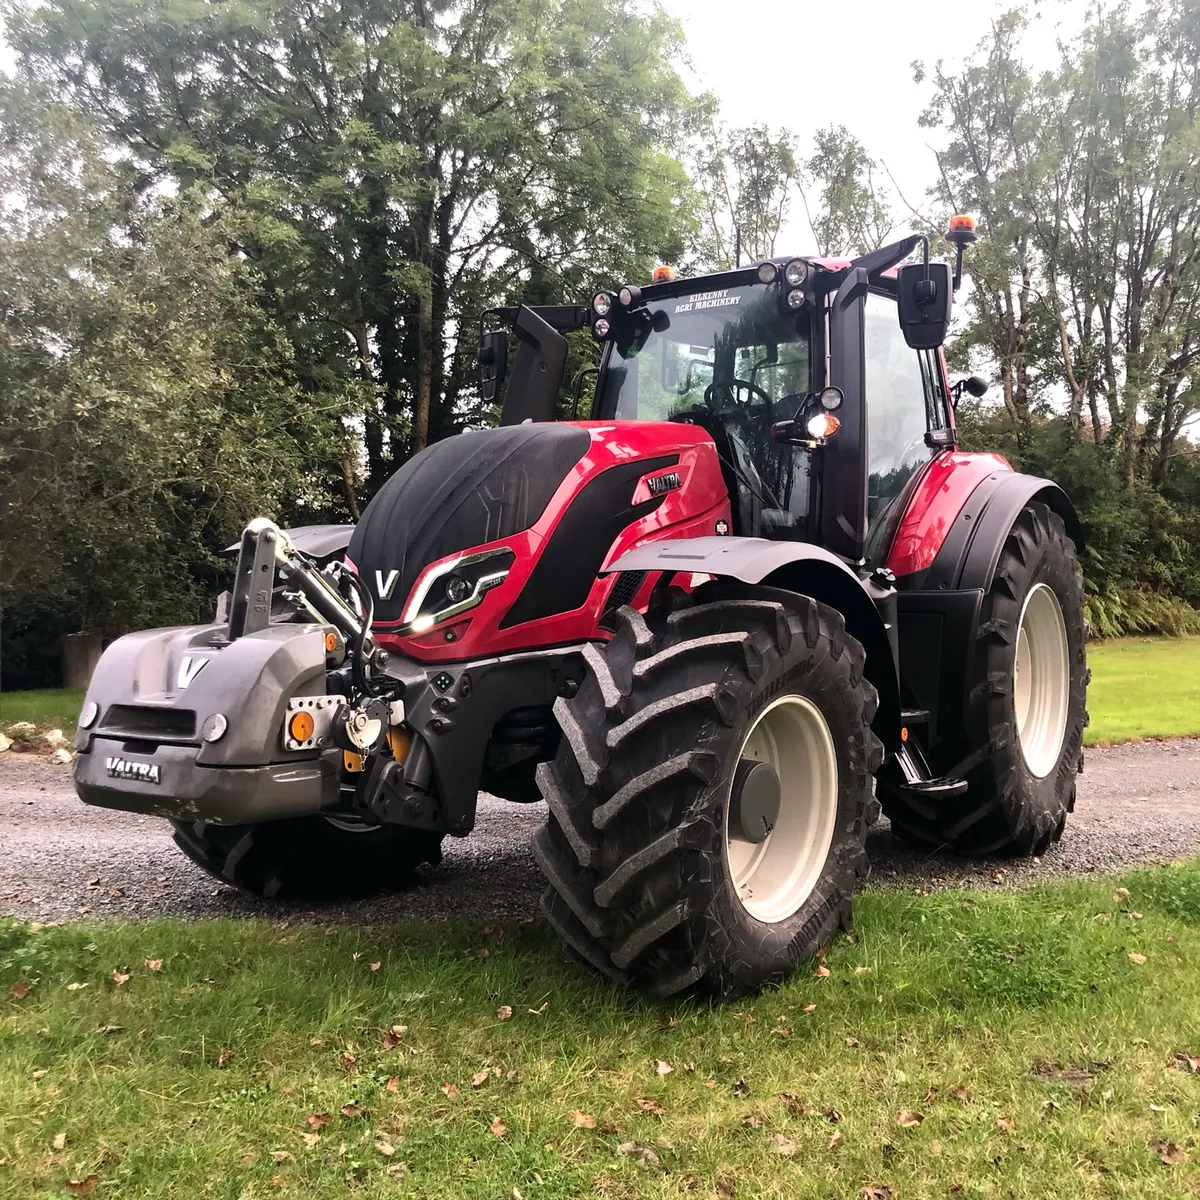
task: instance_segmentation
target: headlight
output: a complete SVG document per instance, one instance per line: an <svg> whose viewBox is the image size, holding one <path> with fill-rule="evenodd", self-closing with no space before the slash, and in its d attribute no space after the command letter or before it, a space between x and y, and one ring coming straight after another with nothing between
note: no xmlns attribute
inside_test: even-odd
<svg viewBox="0 0 1200 1200"><path fill-rule="evenodd" d="M777 268L774 263L767 261L760 264L757 272L759 280L765 284L769 284L774 281L778 273Z"/></svg>
<svg viewBox="0 0 1200 1200"><path fill-rule="evenodd" d="M602 317L596 320L593 324L592 329L593 336L598 340L606 339L611 329L610 322L606 319Z"/></svg>
<svg viewBox="0 0 1200 1200"><path fill-rule="evenodd" d="M87 701L82 708L77 724L81 728L87 729L96 721L99 711L98 705L93 701Z"/></svg>
<svg viewBox="0 0 1200 1200"><path fill-rule="evenodd" d="M214 743L220 740L226 732L228 727L227 717L220 713L214 713L207 718L202 726L201 735L205 742ZM309 717L310 723L313 718Z"/></svg>
<svg viewBox="0 0 1200 1200"><path fill-rule="evenodd" d="M595 314L599 317L606 317L612 308L613 298L611 294L606 292L600 292L595 295L592 302L592 307Z"/></svg>
<svg viewBox="0 0 1200 1200"><path fill-rule="evenodd" d="M803 284L808 278L808 265L804 260L794 259L786 265L784 273L787 284L791 287L797 287Z"/></svg>
<svg viewBox="0 0 1200 1200"><path fill-rule="evenodd" d="M844 396L840 388L833 385L822 390L819 394L819 401L823 409L827 411L834 411L841 407L844 400Z"/></svg>
<svg viewBox="0 0 1200 1200"><path fill-rule="evenodd" d="M632 308L641 301L641 289L635 286L627 285L619 289L618 296L620 304L625 308Z"/></svg>
<svg viewBox="0 0 1200 1200"><path fill-rule="evenodd" d="M443 564L424 579L406 610L401 634L424 632L436 624L477 606L489 590L503 583L515 559L514 551L501 547L493 550L467 555Z"/></svg>
<svg viewBox="0 0 1200 1200"><path fill-rule="evenodd" d="M802 288L795 288L788 292L787 299L788 307L794 310L798 310L804 307L807 302L807 297Z"/></svg>

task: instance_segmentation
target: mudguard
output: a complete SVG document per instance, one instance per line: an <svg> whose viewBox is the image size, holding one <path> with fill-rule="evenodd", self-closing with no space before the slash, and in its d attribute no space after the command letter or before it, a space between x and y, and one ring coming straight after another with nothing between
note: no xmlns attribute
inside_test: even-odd
<svg viewBox="0 0 1200 1200"><path fill-rule="evenodd" d="M1001 470L983 480L970 495L951 526L932 564L924 571L901 578L900 590L987 590L990 586L1003 545L1021 509L1032 500L1042 501L1062 518L1068 533L1080 554L1084 548L1084 540L1078 516L1066 493L1049 479Z"/></svg>
<svg viewBox="0 0 1200 1200"><path fill-rule="evenodd" d="M879 692L879 707L871 727L890 751L900 745L901 710L897 664L888 627L876 601L887 607L892 589L880 590L860 579L839 557L820 547L804 542L786 542L755 538L717 536L648 542L620 556L606 567L604 574L628 571L704 575L735 579L748 584L774 587L809 595L841 611L849 633L862 644L868 659L864 674Z"/></svg>

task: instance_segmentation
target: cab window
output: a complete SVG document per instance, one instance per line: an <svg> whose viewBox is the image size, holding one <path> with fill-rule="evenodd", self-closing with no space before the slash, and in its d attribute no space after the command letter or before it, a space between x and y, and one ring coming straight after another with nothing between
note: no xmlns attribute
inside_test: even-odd
<svg viewBox="0 0 1200 1200"><path fill-rule="evenodd" d="M906 344L897 320L895 303L890 299L872 294L867 297L865 313L865 389L868 420L868 546L875 544L908 480L933 454L924 437L931 425L935 400L930 379L930 364Z"/></svg>

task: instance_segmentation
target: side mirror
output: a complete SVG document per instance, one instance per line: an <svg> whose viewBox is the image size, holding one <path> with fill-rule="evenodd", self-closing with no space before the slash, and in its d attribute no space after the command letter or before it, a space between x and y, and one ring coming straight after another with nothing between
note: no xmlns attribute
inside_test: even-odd
<svg viewBox="0 0 1200 1200"><path fill-rule="evenodd" d="M898 319L907 345L914 350L935 349L944 343L950 321L952 298L951 274L949 264L933 262L926 264L910 264L900 267L898 273Z"/></svg>
<svg viewBox="0 0 1200 1200"><path fill-rule="evenodd" d="M499 394L506 376L508 364L509 336L506 329L484 333L481 337L476 357L479 369L480 392L485 403L494 403Z"/></svg>
<svg viewBox="0 0 1200 1200"><path fill-rule="evenodd" d="M988 381L977 375L956 381L951 388L951 399L957 405L963 391L967 392L977 398L981 398L988 390L989 386Z"/></svg>

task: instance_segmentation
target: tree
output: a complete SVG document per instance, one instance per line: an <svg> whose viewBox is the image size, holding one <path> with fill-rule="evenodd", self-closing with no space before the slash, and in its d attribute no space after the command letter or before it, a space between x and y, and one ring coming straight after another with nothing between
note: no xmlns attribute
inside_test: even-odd
<svg viewBox="0 0 1200 1200"><path fill-rule="evenodd" d="M190 195L138 199L132 164L112 159L102 138L42 91L0 90L0 501L0 601L3 605L6 679L31 684L52 680L58 633L83 629L112 635L136 626L205 619L229 565L213 552L233 540L250 513L285 514L306 502L322 508L320 463L307 456L305 446L338 443L338 415L320 412L291 381L291 346L259 304L258 282L250 265L229 253L229 231Z"/></svg>
<svg viewBox="0 0 1200 1200"><path fill-rule="evenodd" d="M877 179L879 166L858 139L842 126L831 126L816 133L813 153L805 162L805 180L801 180L801 195L820 255L861 255L884 245L895 226L889 200ZM810 206L809 194L815 202Z"/></svg>
<svg viewBox="0 0 1200 1200"><path fill-rule="evenodd" d="M22 71L97 118L154 183L203 188L240 249L264 275L271 315L287 329L305 391L361 415L370 490L407 454L458 426L469 406L472 335L482 310L517 295L583 299L601 277L644 278L654 258L678 259L692 222L691 191L673 151L693 105L671 62L679 48L679 30L657 9L645 10L633 0L239 0L197 6L182 0L56 0L30 8L18 1L9 11L9 28Z"/></svg>
<svg viewBox="0 0 1200 1200"><path fill-rule="evenodd" d="M742 263L775 257L778 233L785 222L799 173L795 136L782 129L774 133L765 125L728 129L710 112L692 149L692 171L703 197L702 218L694 251L698 270L729 270Z"/></svg>

